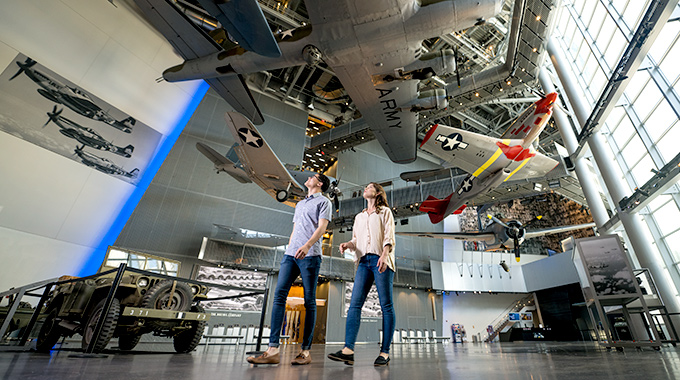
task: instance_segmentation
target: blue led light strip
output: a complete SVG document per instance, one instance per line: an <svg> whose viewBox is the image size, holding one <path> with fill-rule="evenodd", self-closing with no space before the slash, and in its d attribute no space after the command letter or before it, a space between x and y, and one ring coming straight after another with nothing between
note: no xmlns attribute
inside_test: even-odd
<svg viewBox="0 0 680 380"><path fill-rule="evenodd" d="M176 125L159 148L157 153L151 161L148 166L135 189L128 199L108 231L82 268L78 276L86 276L96 273L102 263L107 251L108 247L113 244L124 227L145 192L191 117L208 90L209 86L206 82L202 82L193 96L184 113Z"/></svg>

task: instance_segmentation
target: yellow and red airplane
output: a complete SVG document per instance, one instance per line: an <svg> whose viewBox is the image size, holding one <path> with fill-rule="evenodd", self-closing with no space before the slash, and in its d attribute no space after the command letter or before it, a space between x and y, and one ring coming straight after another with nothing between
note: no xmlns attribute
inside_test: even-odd
<svg viewBox="0 0 680 380"><path fill-rule="evenodd" d="M420 147L427 152L445 161L470 173L452 194L443 199L438 199L430 195L420 206L420 211L428 213L432 223L438 223L451 213L458 214L462 212L471 198L494 189L505 181L544 177L543 176L558 165L557 161L536 151L535 146L538 141L538 137L547 124L552 114L552 107L557 97L557 93L550 93L539 100L523 112L499 139L443 125L433 125L427 133Z"/></svg>

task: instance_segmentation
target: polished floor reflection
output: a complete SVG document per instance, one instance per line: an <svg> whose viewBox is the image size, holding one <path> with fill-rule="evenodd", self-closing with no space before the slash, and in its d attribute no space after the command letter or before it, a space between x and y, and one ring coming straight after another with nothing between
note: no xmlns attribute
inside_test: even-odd
<svg viewBox="0 0 680 380"><path fill-rule="evenodd" d="M264 380L307 379L352 380L419 379L431 380L448 379L592 379L680 379L680 349L669 345L659 351L628 349L622 352L602 350L592 343L568 342L552 342L540 343L519 342L494 344L412 344L394 345L391 361L387 367L374 367L373 362L378 353L378 345L357 345L354 367L328 360L325 355L340 349L341 345L315 345L312 350L313 363L305 366L291 366L290 362L298 352L298 345L283 345L281 364L253 366L245 361L246 351L253 350L252 346L215 345L201 346L191 354L174 354L170 345L139 345L139 352L124 353L114 349L107 351L105 357L89 358L78 357L78 351L66 349L46 354L31 352L0 352L0 377L4 379L108 379L155 379L159 380L188 379L243 379Z"/></svg>

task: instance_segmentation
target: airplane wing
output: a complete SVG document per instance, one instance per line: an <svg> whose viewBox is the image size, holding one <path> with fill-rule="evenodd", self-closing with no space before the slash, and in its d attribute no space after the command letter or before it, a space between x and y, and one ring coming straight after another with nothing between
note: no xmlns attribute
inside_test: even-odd
<svg viewBox="0 0 680 380"><path fill-rule="evenodd" d="M480 241L485 242L491 244L496 241L496 236L494 233L482 232L460 232L456 233L436 232L396 232L396 235L410 236L421 237L445 239L449 239L465 241Z"/></svg>
<svg viewBox="0 0 680 380"><path fill-rule="evenodd" d="M243 77L239 74L238 76L220 77L205 79L208 84L238 112L248 117L254 124L259 125L264 122L264 118L255 102L250 91L247 86Z"/></svg>
<svg viewBox="0 0 680 380"><path fill-rule="evenodd" d="M250 183L252 182L245 172L232 161L209 146L200 142L196 142L196 147L202 154L212 161L218 171L224 171L241 183Z"/></svg>
<svg viewBox="0 0 680 380"><path fill-rule="evenodd" d="M281 57L281 52L275 38L257 1L255 0L224 1L206 0L198 0L199 4L209 13L217 19L228 32L243 48L268 57Z"/></svg>
<svg viewBox="0 0 680 380"><path fill-rule="evenodd" d="M447 178L450 178L453 174L453 176L458 175L458 171L456 169L446 168L440 168L438 169L431 169L415 171L403 172L400 174L400 178L405 181L414 181L429 182Z"/></svg>
<svg viewBox="0 0 680 380"><path fill-rule="evenodd" d="M537 230L530 231L526 231L525 238L526 239L558 233L570 231L575 230L595 227L597 225L594 223L588 223L586 224L572 225L556 227Z"/></svg>
<svg viewBox="0 0 680 380"><path fill-rule="evenodd" d="M299 199L304 197L307 192L291 175L257 130L247 118L237 112L227 112L225 115L226 123L239 145L233 147L245 171L249 178L277 200L277 193L282 190L286 190L291 197ZM284 203L294 207L295 202L289 200Z"/></svg>
<svg viewBox="0 0 680 380"><path fill-rule="evenodd" d="M152 24L162 34L182 57L186 60L202 57L223 50L221 46L218 44L199 27L188 19L186 15L182 13L168 0L134 0ZM256 124L261 124L265 121L262 115L242 77L237 76L214 78L206 80L235 110L246 115Z"/></svg>
<svg viewBox="0 0 680 380"><path fill-rule="evenodd" d="M535 156L528 160L525 165L522 166L520 170L516 171L513 175L508 177L507 182L537 178L542 178L559 164L559 162L538 152L535 152ZM513 164L517 168L522 162Z"/></svg>
<svg viewBox="0 0 680 380"><path fill-rule="evenodd" d="M410 163L416 159L416 126L418 113L410 111L410 104L418 95L418 80L410 80L388 83L384 83L374 86L372 78L367 69L362 65L335 65L329 64L367 122L370 128L391 160L397 163Z"/></svg>

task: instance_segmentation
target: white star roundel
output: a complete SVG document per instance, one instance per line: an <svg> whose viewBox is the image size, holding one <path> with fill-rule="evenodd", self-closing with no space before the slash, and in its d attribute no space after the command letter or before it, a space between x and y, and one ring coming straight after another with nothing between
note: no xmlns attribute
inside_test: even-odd
<svg viewBox="0 0 680 380"><path fill-rule="evenodd" d="M239 128L238 132L240 139L247 144L253 147L258 148L262 147L264 142L260 135L254 131L247 128Z"/></svg>
<svg viewBox="0 0 680 380"><path fill-rule="evenodd" d="M473 183L474 177L470 175L471 176L466 177L463 181L458 192L460 194L464 193L462 192L467 192L471 190L473 186Z"/></svg>
<svg viewBox="0 0 680 380"><path fill-rule="evenodd" d="M438 135L435 140L441 143L441 148L446 151L450 151L456 149L467 149L468 144L464 142L461 134L457 133L453 133L447 136L442 135Z"/></svg>

